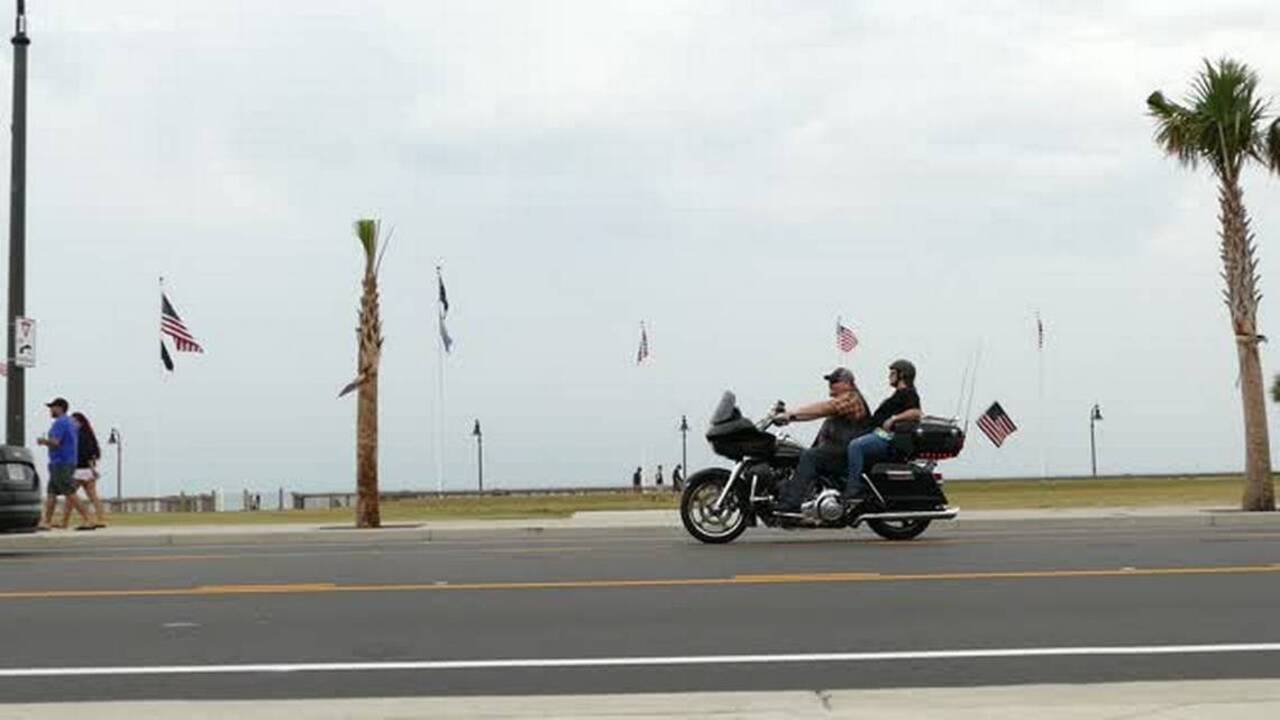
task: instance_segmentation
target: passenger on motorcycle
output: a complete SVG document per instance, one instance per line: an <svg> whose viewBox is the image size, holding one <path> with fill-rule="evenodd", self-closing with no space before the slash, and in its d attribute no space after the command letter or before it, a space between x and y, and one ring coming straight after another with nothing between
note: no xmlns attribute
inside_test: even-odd
<svg viewBox="0 0 1280 720"><path fill-rule="evenodd" d="M851 500L860 500L866 495L867 487L862 477L863 469L875 463L889 459L892 455L892 429L896 423L907 421L918 421L923 416L920 400L915 387L916 367L910 362L900 358L889 366L889 383L895 392L880 404L871 417L872 431L848 442L846 461L847 465L846 496Z"/></svg>
<svg viewBox="0 0 1280 720"><path fill-rule="evenodd" d="M839 367L823 377L828 382L830 398L773 416L774 423L780 425L795 421L806 421L825 418L812 447L802 452L795 472L779 491L779 512L796 512L812 490L814 482L822 475L838 478L845 471L846 451L850 441L871 427L867 403L857 388L853 373L845 367Z"/></svg>

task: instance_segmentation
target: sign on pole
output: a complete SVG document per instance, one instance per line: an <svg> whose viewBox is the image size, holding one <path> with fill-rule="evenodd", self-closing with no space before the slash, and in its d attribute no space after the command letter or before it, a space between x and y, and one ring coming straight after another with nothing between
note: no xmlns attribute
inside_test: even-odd
<svg viewBox="0 0 1280 720"><path fill-rule="evenodd" d="M22 317L16 317L14 326L15 340L14 345L15 351L14 366L24 368L33 368L36 364L36 321L30 318Z"/></svg>

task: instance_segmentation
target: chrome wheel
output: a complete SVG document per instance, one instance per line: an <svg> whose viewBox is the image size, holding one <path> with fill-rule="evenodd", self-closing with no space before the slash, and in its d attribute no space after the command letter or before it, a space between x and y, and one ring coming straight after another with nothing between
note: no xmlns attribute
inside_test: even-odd
<svg viewBox="0 0 1280 720"><path fill-rule="evenodd" d="M727 477L718 475L711 477L690 478L681 501L681 519L687 530L696 538L706 543L724 543L733 540L745 530L747 522L746 514L736 494L730 493L720 508L714 506L724 488Z"/></svg>

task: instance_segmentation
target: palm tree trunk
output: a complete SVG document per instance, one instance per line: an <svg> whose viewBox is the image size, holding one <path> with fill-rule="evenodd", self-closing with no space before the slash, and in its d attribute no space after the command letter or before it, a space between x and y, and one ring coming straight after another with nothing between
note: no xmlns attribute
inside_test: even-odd
<svg viewBox="0 0 1280 720"><path fill-rule="evenodd" d="M1239 343L1239 359L1240 383L1244 413L1246 449L1246 479L1241 508L1246 511L1270 511L1276 509L1271 469L1270 453L1263 380L1257 343Z"/></svg>
<svg viewBox="0 0 1280 720"><path fill-rule="evenodd" d="M360 389L358 399L357 434L357 464L358 492L356 514L357 528L380 528L380 512L378 500L378 467L377 463L378 419L377 375L367 379Z"/></svg>
<svg viewBox="0 0 1280 720"><path fill-rule="evenodd" d="M380 322L376 278L370 271L364 279L360 318L358 359L360 384L358 392L357 413L357 492L356 525L361 528L380 528L378 477L378 367L381 344Z"/></svg>
<svg viewBox="0 0 1280 720"><path fill-rule="evenodd" d="M1258 349L1257 308L1260 298L1255 250L1237 174L1231 173L1221 179L1219 191L1223 270L1223 277L1226 283L1225 299L1230 312L1237 348L1245 434L1246 470L1242 509L1246 511L1275 510L1264 387Z"/></svg>

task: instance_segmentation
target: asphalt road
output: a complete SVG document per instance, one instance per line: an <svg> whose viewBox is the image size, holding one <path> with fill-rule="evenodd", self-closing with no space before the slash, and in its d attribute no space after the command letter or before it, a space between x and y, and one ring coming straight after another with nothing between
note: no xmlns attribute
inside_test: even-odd
<svg viewBox="0 0 1280 720"><path fill-rule="evenodd" d="M730 546L704 546L668 529L494 534L432 542L351 542L341 539L311 547L223 546L0 552L0 694L5 701L521 694L947 686L1100 681L1280 677L1280 530L1264 528L1120 528L1100 520L1061 529L938 527L912 543L875 542L868 533L751 533Z"/></svg>

